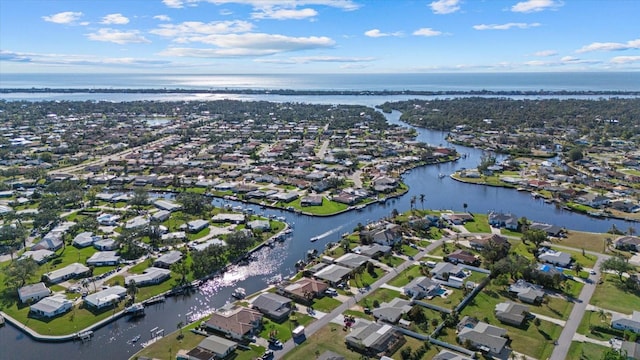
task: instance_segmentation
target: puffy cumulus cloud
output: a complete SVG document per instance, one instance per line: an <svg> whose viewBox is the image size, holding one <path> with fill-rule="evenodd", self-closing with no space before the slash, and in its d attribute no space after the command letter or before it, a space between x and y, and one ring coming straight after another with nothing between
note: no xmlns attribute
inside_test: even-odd
<svg viewBox="0 0 640 360"><path fill-rule="evenodd" d="M537 12L549 9L554 9L559 7L563 5L562 1L550 0L528 0L526 1L519 2L511 7L511 11L514 12L526 13Z"/></svg>
<svg viewBox="0 0 640 360"><path fill-rule="evenodd" d="M620 51L625 50L640 49L640 39L636 39L634 40L630 40L625 43L609 42L595 42L591 44L584 46L576 51L576 52L580 53L596 51Z"/></svg>
<svg viewBox="0 0 640 360"><path fill-rule="evenodd" d="M613 57L610 61L611 63L616 64L625 64L636 63L640 63L640 56L616 56L618 57Z"/></svg>
<svg viewBox="0 0 640 360"><path fill-rule="evenodd" d="M435 14L446 14L453 13L459 10L460 8L459 4L461 0L438 0L430 3L429 6Z"/></svg>
<svg viewBox="0 0 640 360"><path fill-rule="evenodd" d="M48 16L44 16L41 18L45 21L54 23L59 24L70 24L75 22L83 16L83 12L74 12L69 11L65 12L62 12Z"/></svg>
<svg viewBox="0 0 640 360"><path fill-rule="evenodd" d="M87 38L94 41L112 42L117 44L142 43L149 43L150 41L140 34L140 32L136 30L123 31L107 28L100 28L97 32L86 34Z"/></svg>
<svg viewBox="0 0 640 360"><path fill-rule="evenodd" d="M401 36L402 36L402 32L384 33L382 32L378 29L372 29L365 32L364 35L368 37L378 38L379 37L396 36L394 37Z"/></svg>
<svg viewBox="0 0 640 360"><path fill-rule="evenodd" d="M220 21L205 23L192 21L190 22L184 22L180 24L162 24L157 28L149 31L150 33L165 37L174 37L177 42L185 42L190 37L204 35L217 34L238 33L251 31L253 28L253 24L245 21Z"/></svg>
<svg viewBox="0 0 640 360"><path fill-rule="evenodd" d="M524 29L535 27L542 25L539 23L506 23L504 24L482 24L472 26L476 30L508 30L513 28Z"/></svg>
<svg viewBox="0 0 640 360"><path fill-rule="evenodd" d="M164 60L138 59L129 57L123 58L100 57L89 55L59 54L25 53L0 50L0 61L5 61L37 64L46 65L80 65L97 66L101 65L112 66L142 66L146 67L151 66L165 66L171 62Z"/></svg>
<svg viewBox="0 0 640 360"><path fill-rule="evenodd" d="M113 14L109 14L103 17L101 23L100 21L101 24L118 25L123 25L129 23L129 19L121 14L119 13L115 13Z"/></svg>
<svg viewBox="0 0 640 360"><path fill-rule="evenodd" d="M157 15L153 16L153 20L154 19L161 21L167 21L165 22L171 21L171 19L168 15L160 14L161 15Z"/></svg>
<svg viewBox="0 0 640 360"><path fill-rule="evenodd" d="M308 57L293 57L285 59L263 58L254 60L254 61L262 63L289 64L297 64L320 63L355 63L370 62L376 59L372 57L347 57L325 56L310 56Z"/></svg>
<svg viewBox="0 0 640 360"><path fill-rule="evenodd" d="M182 0L162 0L162 1L167 7L174 8L182 8L184 4L184 1Z"/></svg>
<svg viewBox="0 0 640 360"><path fill-rule="evenodd" d="M316 17L318 13L316 10L309 8L299 9L269 9L265 9L261 11L251 13L252 18L257 19L264 19L287 20L291 20L289 19L297 20Z"/></svg>
<svg viewBox="0 0 640 360"><path fill-rule="evenodd" d="M161 52L160 55L168 56L193 57L231 57L272 55L280 53L331 47L336 43L328 37L291 37L283 35L258 33L247 33L245 34L218 34L202 36L195 36L184 40L184 42L198 42L209 45L215 46L217 48L189 48L171 47Z"/></svg>
<svg viewBox="0 0 640 360"><path fill-rule="evenodd" d="M431 28L421 28L413 32L413 35L418 36L431 37L443 35L444 34L440 31L434 30Z"/></svg>
<svg viewBox="0 0 640 360"><path fill-rule="evenodd" d="M544 50L540 51L533 53L533 56L543 57L547 57L556 55L558 54L557 51L553 50Z"/></svg>

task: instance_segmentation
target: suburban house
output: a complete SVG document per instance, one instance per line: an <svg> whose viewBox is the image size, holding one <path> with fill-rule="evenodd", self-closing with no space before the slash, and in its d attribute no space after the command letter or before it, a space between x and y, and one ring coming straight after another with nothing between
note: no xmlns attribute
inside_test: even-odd
<svg viewBox="0 0 640 360"><path fill-rule="evenodd" d="M356 350L363 353L372 355L385 354L389 355L393 353L406 342L403 336L389 324L374 323L366 320L359 319L354 326L349 334L344 338L348 348Z"/></svg>
<svg viewBox="0 0 640 360"><path fill-rule="evenodd" d="M176 250L172 250L162 255L154 261L153 266L160 268L168 269L174 264L178 262L182 259L183 255L180 251Z"/></svg>
<svg viewBox="0 0 640 360"><path fill-rule="evenodd" d="M559 237L560 237L565 233L564 229L556 225L547 224L543 223L538 223L535 222L529 225L529 230L541 230L546 232L548 236Z"/></svg>
<svg viewBox="0 0 640 360"><path fill-rule="evenodd" d="M18 295L22 303L26 303L30 301L33 302L37 301L50 295L52 291L42 282L37 283L24 286L18 289Z"/></svg>
<svg viewBox="0 0 640 360"><path fill-rule="evenodd" d="M636 342L627 341L623 341L621 346L621 350L626 351L627 359L630 360L636 359L640 359L640 343Z"/></svg>
<svg viewBox="0 0 640 360"><path fill-rule="evenodd" d="M43 275L44 280L51 284L55 284L69 279L78 278L82 277L90 273L90 268L82 264L78 263L73 263L64 267L50 272Z"/></svg>
<svg viewBox="0 0 640 360"><path fill-rule="evenodd" d="M633 311L633 314L630 316L624 315L615 312L612 316L611 327L615 329L625 331L623 330L628 330L632 331L637 334L640 334L640 311Z"/></svg>
<svg viewBox="0 0 640 360"><path fill-rule="evenodd" d="M309 278L304 277L295 282L279 288L278 291L280 294L288 296L296 301L309 302L313 299L323 297L325 292L328 288L328 285L324 282Z"/></svg>
<svg viewBox="0 0 640 360"><path fill-rule="evenodd" d="M443 281L454 282L459 282L461 283L463 279L467 277L467 275L464 271L462 267L446 262L439 262L430 272L433 278Z"/></svg>
<svg viewBox="0 0 640 360"><path fill-rule="evenodd" d="M217 223L225 223L227 222L235 224L240 224L245 222L245 215L243 214L231 213L220 213L215 215L211 218L212 222Z"/></svg>
<svg viewBox="0 0 640 360"><path fill-rule="evenodd" d="M618 238L615 242L615 248L620 250L635 251L640 251L640 237L634 236L625 236Z"/></svg>
<svg viewBox="0 0 640 360"><path fill-rule="evenodd" d="M118 243L115 239L107 238L108 239L103 239L94 241L93 244L94 248L95 248L100 251L109 251L116 250L120 247Z"/></svg>
<svg viewBox="0 0 640 360"><path fill-rule="evenodd" d="M41 250L30 250L26 251L22 254L18 260L23 260L29 258L30 258L40 265L46 263L49 259L49 258L55 254L53 251L48 250L44 249L39 249Z"/></svg>
<svg viewBox="0 0 640 360"><path fill-rule="evenodd" d="M213 238L206 241L205 242L197 243L195 241L188 244L188 246L191 250L196 251L202 251L211 246L215 245L219 246L223 246L223 247L227 245L225 241L222 240L217 238Z"/></svg>
<svg viewBox="0 0 640 360"><path fill-rule="evenodd" d="M90 308L98 310L108 307L112 306L117 303L125 297L127 291L124 287L116 285L86 296L84 300L84 305Z"/></svg>
<svg viewBox="0 0 640 360"><path fill-rule="evenodd" d="M520 279L510 286L508 290L509 292L517 295L518 299L524 302L532 304L537 304L541 303L545 295L542 287L538 285L531 284L523 279Z"/></svg>
<svg viewBox="0 0 640 360"><path fill-rule="evenodd" d="M542 248L539 253L538 258L540 261L562 267L567 267L571 264L572 260L571 255L567 253L546 248Z"/></svg>
<svg viewBox="0 0 640 360"><path fill-rule="evenodd" d="M120 216L118 215L105 213L105 214L98 215L96 219L100 225L107 226L117 226L119 219L120 221Z"/></svg>
<svg viewBox="0 0 640 360"><path fill-rule="evenodd" d="M171 212L167 210L159 210L151 215L151 219L152 221L161 222L165 221L169 219L171 215Z"/></svg>
<svg viewBox="0 0 640 360"><path fill-rule="evenodd" d="M93 254L90 258L86 260L86 263L91 266L110 266L119 264L120 260L120 256L118 256L116 251L100 251Z"/></svg>
<svg viewBox="0 0 640 360"><path fill-rule="evenodd" d="M592 193L587 193L587 194L580 196L575 201L580 204L589 206L594 208L598 208L605 205L609 204L610 199L604 196L598 194Z"/></svg>
<svg viewBox="0 0 640 360"><path fill-rule="evenodd" d="M481 262L480 258L476 255L468 251L463 250L459 249L445 256L444 259L446 261L453 264L457 264L460 263L473 266L479 266Z"/></svg>
<svg viewBox="0 0 640 360"><path fill-rule="evenodd" d="M30 306L30 314L31 314L37 317L41 317L50 318L66 312L70 310L73 306L73 302L69 300L63 295L55 295L53 296L46 297L36 303Z"/></svg>
<svg viewBox="0 0 640 360"><path fill-rule="evenodd" d="M507 332L505 329L490 325L484 322L481 322L476 319L465 316L457 326L458 332L457 339L464 344L468 342L472 347L493 356L498 356L505 350L508 340L505 336Z"/></svg>
<svg viewBox="0 0 640 360"><path fill-rule="evenodd" d="M134 229L147 227L150 223L150 220L148 216L138 216L128 220L125 224L125 228L128 229Z"/></svg>
<svg viewBox="0 0 640 360"><path fill-rule="evenodd" d="M203 360L224 359L234 352L237 347L237 343L233 341L220 337L211 335L204 339L194 348L187 352L183 349L178 353L177 358L179 360Z"/></svg>
<svg viewBox="0 0 640 360"><path fill-rule="evenodd" d="M98 240L101 238L98 236L94 236L92 232L84 232L77 234L72 243L72 245L78 248L82 248L90 246L94 243L94 241Z"/></svg>
<svg viewBox="0 0 640 360"><path fill-rule="evenodd" d="M387 223L382 227L378 227L372 230L360 231L360 238L367 238L370 242L382 245L392 246L402 240L402 235L398 224Z"/></svg>
<svg viewBox="0 0 640 360"><path fill-rule="evenodd" d="M324 266L319 270L313 274L313 277L329 282L331 285L335 285L343 281L353 270L342 266L334 264L330 265ZM324 265L323 263L319 265Z"/></svg>
<svg viewBox="0 0 640 360"><path fill-rule="evenodd" d="M261 312L270 318L276 321L282 321L287 318L292 309L291 308L291 299L282 296L274 293L265 292L261 294L253 300L251 304L253 308Z"/></svg>
<svg viewBox="0 0 640 360"><path fill-rule="evenodd" d="M395 324L401 319L402 315L410 311L412 307L411 301L398 298L395 298L388 303L381 303L380 307L373 309L372 314L376 320L381 321L392 324Z"/></svg>
<svg viewBox="0 0 640 360"><path fill-rule="evenodd" d="M39 250L43 249L53 251L55 252L63 247L63 241L62 237L46 237L31 247L31 250Z"/></svg>
<svg viewBox="0 0 640 360"><path fill-rule="evenodd" d="M196 219L198 220L189 221L186 225L187 231L188 231L192 233L196 233L202 230L203 230L209 226L209 222L205 220L201 219Z"/></svg>
<svg viewBox="0 0 640 360"><path fill-rule="evenodd" d="M488 221L491 226L501 228L499 227L503 227L510 230L514 230L514 231L518 230L518 217L511 213L505 213L495 212L491 211L488 216Z"/></svg>
<svg viewBox="0 0 640 360"><path fill-rule="evenodd" d="M146 269L145 269L143 273L141 274L132 275L125 277L124 281L125 285L129 285L132 280L137 286L143 286L159 284L169 278L171 274L171 270L155 267L151 267Z"/></svg>
<svg viewBox="0 0 640 360"><path fill-rule="evenodd" d="M390 254L392 248L389 246L377 244L371 245L362 245L355 247L357 248L352 249L353 253L363 255L375 259L385 255Z"/></svg>
<svg viewBox="0 0 640 360"><path fill-rule="evenodd" d="M178 210L182 207L180 205L171 201L163 199L159 199L155 201L154 200L153 205L156 207L161 210L165 210L171 212L173 212Z"/></svg>
<svg viewBox="0 0 640 360"><path fill-rule="evenodd" d="M212 313L209 320L205 324L206 329L215 331L225 335L234 340L243 341L258 333L261 328L263 315L259 312L245 307L235 306L230 304Z"/></svg>
<svg viewBox="0 0 640 360"><path fill-rule="evenodd" d="M302 207L309 206L321 206L323 201L323 197L320 195L311 195L307 196L301 197L300 204Z"/></svg>
<svg viewBox="0 0 640 360"><path fill-rule="evenodd" d="M413 299L420 299L425 298L429 299L435 296L439 296L442 291L441 284L427 277L421 276L415 278L408 284L404 288L404 293L409 296Z"/></svg>
<svg viewBox="0 0 640 360"><path fill-rule="evenodd" d="M336 264L353 269L360 268L358 267L365 266L363 265L371 259L366 256L353 253L347 253L334 260Z"/></svg>
<svg viewBox="0 0 640 360"><path fill-rule="evenodd" d="M517 326L521 326L529 314L529 308L528 306L511 302L504 302L496 305L495 310L495 314L497 319L502 322L510 325Z"/></svg>
<svg viewBox="0 0 640 360"><path fill-rule="evenodd" d="M254 220L247 223L247 228L255 230L268 231L271 229L270 221L266 220Z"/></svg>
<svg viewBox="0 0 640 360"><path fill-rule="evenodd" d="M481 250L495 246L505 246L510 247L510 243L506 237L498 234L492 234L483 236L471 238L469 241L471 247L477 250Z"/></svg>
<svg viewBox="0 0 640 360"><path fill-rule="evenodd" d="M468 221L473 221L474 219L472 215L468 213L444 213L440 215L442 219L454 225L462 225Z"/></svg>
<svg viewBox="0 0 640 360"><path fill-rule="evenodd" d="M456 353L446 350L442 350L431 360L472 360L472 358Z"/></svg>

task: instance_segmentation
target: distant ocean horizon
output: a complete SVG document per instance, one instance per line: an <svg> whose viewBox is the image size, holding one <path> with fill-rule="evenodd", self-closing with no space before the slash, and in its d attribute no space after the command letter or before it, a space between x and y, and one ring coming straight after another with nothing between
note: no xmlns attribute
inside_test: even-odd
<svg viewBox="0 0 640 360"><path fill-rule="evenodd" d="M411 90L416 91L476 91L480 90L499 91L640 91L640 72L551 72L547 73L438 73L350 74L203 74L199 75L189 74L73 74L69 73L41 74L14 74L0 73L0 88L58 88L81 89L190 89L230 90L237 89L278 90L282 89L297 90L380 91L386 90L393 91Z"/></svg>

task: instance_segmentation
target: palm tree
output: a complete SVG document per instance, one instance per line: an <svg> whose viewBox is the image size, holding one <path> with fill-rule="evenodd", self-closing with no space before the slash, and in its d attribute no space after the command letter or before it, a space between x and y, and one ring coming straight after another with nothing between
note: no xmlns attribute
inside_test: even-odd
<svg viewBox="0 0 640 360"><path fill-rule="evenodd" d="M576 262L574 266L575 271L578 276L581 270L582 272L583 267L579 262Z"/></svg>
<svg viewBox="0 0 640 360"><path fill-rule="evenodd" d="M599 309L598 313L598 317L601 319L601 322L606 321L607 317L607 314L603 309Z"/></svg>
<svg viewBox="0 0 640 360"><path fill-rule="evenodd" d="M420 194L419 197L419 199L421 203L422 210L424 211L424 204L425 198L425 194Z"/></svg>
<svg viewBox="0 0 640 360"><path fill-rule="evenodd" d="M415 195L411 197L410 202L410 207L412 212L413 212L417 199Z"/></svg>
<svg viewBox="0 0 640 360"><path fill-rule="evenodd" d="M631 226L627 229L627 233L630 237L631 236L635 235L636 231L635 227Z"/></svg>
<svg viewBox="0 0 640 360"><path fill-rule="evenodd" d="M612 239L609 237L608 236L605 240L605 247L603 252L607 253L606 252L608 248L609 249L613 243Z"/></svg>
<svg viewBox="0 0 640 360"><path fill-rule="evenodd" d="M468 204L466 202L464 203L463 204L463 208L466 213L468 206Z"/></svg>
<svg viewBox="0 0 640 360"><path fill-rule="evenodd" d="M132 302L135 302L135 297L139 290L135 281L131 279L127 285L127 295L131 296Z"/></svg>

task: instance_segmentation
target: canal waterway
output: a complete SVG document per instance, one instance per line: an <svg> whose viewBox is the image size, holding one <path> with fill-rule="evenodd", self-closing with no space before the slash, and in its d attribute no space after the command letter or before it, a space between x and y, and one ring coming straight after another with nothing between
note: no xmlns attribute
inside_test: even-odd
<svg viewBox="0 0 640 360"><path fill-rule="evenodd" d="M236 287L244 287L248 293L259 291L274 281L291 276L294 272L294 263L303 258L310 248L321 250L330 242L338 241L343 233L350 232L360 223L365 224L390 215L395 208L400 212L409 210L411 197L425 195L424 208L462 210L464 203L468 204L468 211L483 213L493 210L515 213L518 217L524 216L531 220L550 223L572 229L597 232L604 232L614 224L620 229L626 229L633 225L639 231L637 224L619 220L597 219L559 209L554 206L532 198L529 194L511 189L464 184L439 175L449 175L458 169L475 167L480 163L481 150L448 144L443 132L418 129L418 140L436 145L453 146L467 156L455 162L416 168L404 174L403 179L410 189L408 193L398 198L371 205L363 209L325 218L311 217L273 209L267 209L219 199L214 200L214 204L221 206L227 203L236 206L251 207L255 213L280 217L293 226L293 234L283 242L275 244L272 248L266 247L254 254L252 260L246 265L233 267L226 273L207 282L193 294L168 298L166 302L146 307L146 315L133 321L125 317L111 323L96 331L92 340L85 342L47 343L35 341L10 324L0 329L0 358L7 360L46 358L72 359L126 359L141 349L141 343L150 339L152 329L164 329L167 334L176 330L177 323L189 321L207 313L231 300L231 294ZM384 114L390 123L407 126L399 121L400 113ZM138 335L142 337L135 344L129 341ZM309 242L310 237L321 237L317 242ZM422 209L423 205L419 200L415 206ZM177 349L170 349L175 356Z"/></svg>

